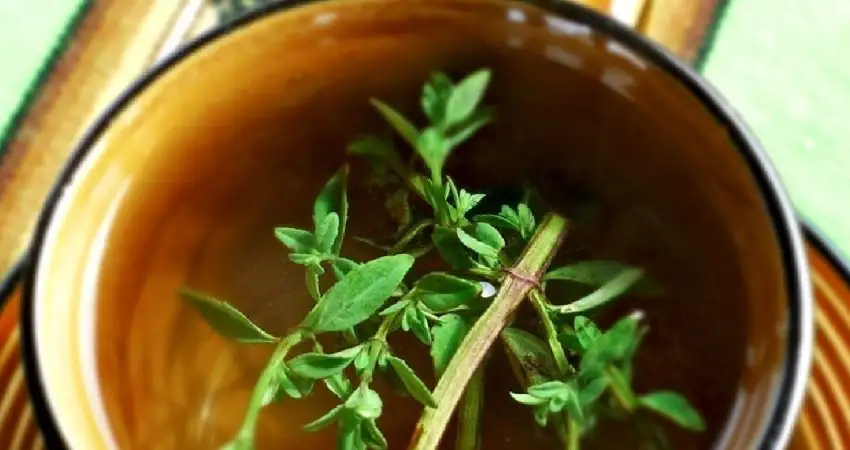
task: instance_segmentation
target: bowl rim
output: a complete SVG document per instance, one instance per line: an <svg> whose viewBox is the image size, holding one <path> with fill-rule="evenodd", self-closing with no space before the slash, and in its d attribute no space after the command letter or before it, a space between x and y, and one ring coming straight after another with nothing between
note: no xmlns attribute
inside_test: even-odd
<svg viewBox="0 0 850 450"><path fill-rule="evenodd" d="M757 445L759 449L783 450L789 441L802 405L813 358L814 326L814 302L802 230L781 179L766 152L739 114L721 94L694 69L657 43L651 41L626 24L578 3L555 0L511 0L590 26L594 31L615 39L668 74L689 91L727 132L735 148L742 157L762 197L776 233L785 272L788 306L787 344L778 389L772 395L772 405L766 411ZM264 4L224 24L213 27L187 42L149 68L100 113L75 146L41 208L34 231L28 256L29 266L24 276L21 316L21 342L24 371L36 418L48 448L68 448L43 386L43 379L36 349L35 287L42 248L57 207L74 175L98 140L111 124L134 99L150 85L193 53L263 18L309 4L332 3L339 0L291 0Z"/></svg>

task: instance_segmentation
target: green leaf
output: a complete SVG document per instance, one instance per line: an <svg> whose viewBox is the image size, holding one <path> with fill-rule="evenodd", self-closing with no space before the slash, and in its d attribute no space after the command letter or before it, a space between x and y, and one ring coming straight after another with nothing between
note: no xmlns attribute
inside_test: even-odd
<svg viewBox="0 0 850 450"><path fill-rule="evenodd" d="M468 269L474 267L475 263L470 256L454 230L450 228L437 226L432 235L432 239L438 251L444 260L450 264L454 268L460 270Z"/></svg>
<svg viewBox="0 0 850 450"><path fill-rule="evenodd" d="M523 239L529 239L533 235L536 228L536 222L534 216L529 207L524 203L519 204L517 209L519 218L521 235Z"/></svg>
<svg viewBox="0 0 850 450"><path fill-rule="evenodd" d="M329 425L342 413L344 409L344 405L338 405L319 418L307 424L302 427L305 431L311 432L315 432L321 430Z"/></svg>
<svg viewBox="0 0 850 450"><path fill-rule="evenodd" d="M491 225L495 227L520 232L520 224L513 222L506 218L501 215L487 214L482 215L478 215L474 217L474 221L480 223L486 223Z"/></svg>
<svg viewBox="0 0 850 450"><path fill-rule="evenodd" d="M536 336L526 331L517 328L509 327L501 331L501 336L507 348L518 360L529 379L533 376L558 374L558 370L550 349L548 345Z"/></svg>
<svg viewBox="0 0 850 450"><path fill-rule="evenodd" d="M558 381L549 381L539 384L532 385L528 389L528 393L536 397L548 399L570 388L564 382Z"/></svg>
<svg viewBox="0 0 850 450"><path fill-rule="evenodd" d="M275 236L287 247L294 253L310 253L317 249L317 245L316 240L313 234L307 231L299 229L284 227L279 227L275 229Z"/></svg>
<svg viewBox="0 0 850 450"><path fill-rule="evenodd" d="M609 382L608 378L602 377L594 380L587 384L579 393L579 401L584 408L593 403L604 393L605 389L609 386Z"/></svg>
<svg viewBox="0 0 850 450"><path fill-rule="evenodd" d="M453 83L444 73L438 72L433 72L429 80L424 86L422 96L422 107L423 111L433 124L438 126L442 124L445 116L446 105L454 87Z"/></svg>
<svg viewBox="0 0 850 450"><path fill-rule="evenodd" d="M272 382L267 385L262 399L259 406L264 407L280 399L279 392L281 388L279 383L277 379L273 379Z"/></svg>
<svg viewBox="0 0 850 450"><path fill-rule="evenodd" d="M337 257L331 260L331 266L335 276L339 280L346 276L350 271L359 266L358 262L345 258Z"/></svg>
<svg viewBox="0 0 850 450"><path fill-rule="evenodd" d="M564 348L571 351L575 353L582 353L584 349L579 340L577 335L573 332L565 332L558 335L558 340Z"/></svg>
<svg viewBox="0 0 850 450"><path fill-rule="evenodd" d="M432 337L427 318L423 312L417 308L409 308L410 313L410 317L408 320L412 332L424 345L432 345Z"/></svg>
<svg viewBox="0 0 850 450"><path fill-rule="evenodd" d="M576 334L582 348L588 350L602 334L598 327L589 319L583 316L577 316L574 321L574 326Z"/></svg>
<svg viewBox="0 0 850 450"><path fill-rule="evenodd" d="M499 253L499 250L471 236L461 229L459 227L456 231L457 236L461 243L468 248L476 253L486 257L497 258Z"/></svg>
<svg viewBox="0 0 850 450"><path fill-rule="evenodd" d="M365 385L360 385L349 397L345 403L345 407L355 412L361 419L377 419L382 414L382 402L378 394Z"/></svg>
<svg viewBox="0 0 850 450"><path fill-rule="evenodd" d="M519 216L517 212L513 209L507 205L503 205L499 215L504 218L508 221L516 225L517 230L521 230L521 221Z"/></svg>
<svg viewBox="0 0 850 450"><path fill-rule="evenodd" d="M469 118L479 105L480 102L483 97L489 83L491 75L489 70L483 69L471 74L458 83L452 91L446 105L444 121L446 125L451 126L459 123Z"/></svg>
<svg viewBox="0 0 850 450"><path fill-rule="evenodd" d="M547 404L538 406L534 410L534 417L537 424L541 427L546 427L548 423L549 410L548 407L548 401Z"/></svg>
<svg viewBox="0 0 850 450"><path fill-rule="evenodd" d="M337 446L337 450L364 450L364 445L362 441L362 430L361 426L362 418L357 415L354 411L347 409L339 415L339 430Z"/></svg>
<svg viewBox="0 0 850 450"><path fill-rule="evenodd" d="M546 280L559 280L570 281L579 283L594 287L601 287L625 271L635 268L619 262L614 261L594 260L592 261L583 261L568 265L549 271L544 278Z"/></svg>
<svg viewBox="0 0 850 450"><path fill-rule="evenodd" d="M320 287L319 280L319 275L313 270L307 270L305 272L307 289L312 299L317 303L321 297Z"/></svg>
<svg viewBox="0 0 850 450"><path fill-rule="evenodd" d="M613 327L597 338L593 344L582 357L580 366L582 371L588 371L592 372L600 369L604 366L613 362L621 360L626 356L632 347L633 343L637 336L638 326L638 321L635 317L627 316L616 323Z"/></svg>
<svg viewBox="0 0 850 450"><path fill-rule="evenodd" d="M406 118L400 113L393 108L379 100L373 98L369 101L378 111L383 117L412 147L416 148L419 140L419 133L416 127Z"/></svg>
<svg viewBox="0 0 850 450"><path fill-rule="evenodd" d="M324 253L332 253L334 250L334 246L339 232L340 222L339 216L335 213L328 213L318 226L316 233L317 244L320 251Z"/></svg>
<svg viewBox="0 0 850 450"><path fill-rule="evenodd" d="M385 316L396 313L406 307L411 303L409 300L403 300L389 306L379 313L380 316Z"/></svg>
<svg viewBox="0 0 850 450"><path fill-rule="evenodd" d="M454 148L466 141L482 128L493 121L494 115L490 110L482 110L481 111L477 111L463 123L455 126L451 134L446 139L450 148Z"/></svg>
<svg viewBox="0 0 850 450"><path fill-rule="evenodd" d="M511 392L510 395L518 402L525 405L532 406L537 406L549 403L547 399L540 398L527 394L519 394Z"/></svg>
<svg viewBox="0 0 850 450"><path fill-rule="evenodd" d="M333 213L337 214L339 225L334 237L335 245L332 245L333 253L338 254L341 248L347 224L348 214L347 181L348 183L349 169L348 165L344 165L325 185L317 197L314 203L313 213L314 225L317 231L317 239L322 240L319 231L322 223L329 214Z"/></svg>
<svg viewBox="0 0 850 450"><path fill-rule="evenodd" d="M350 381L345 376L343 373L337 373L323 380L328 390L340 399L345 399L351 394L352 388ZM361 352L355 360L355 365L358 358L366 352Z"/></svg>
<svg viewBox="0 0 850 450"><path fill-rule="evenodd" d="M505 241L497 229L491 225L484 223L476 223L474 231L475 238L488 246L497 250L501 250L505 245Z"/></svg>
<svg viewBox="0 0 850 450"><path fill-rule="evenodd" d="M399 285L416 260L412 256L404 254L381 257L359 266L351 271L328 290L320 301L306 317L302 325L316 333L345 330L363 322L377 312Z"/></svg>
<svg viewBox="0 0 850 450"><path fill-rule="evenodd" d="M227 303L210 296L183 287L179 293L187 303L194 307L211 327L220 334L225 337L241 343L269 343L276 342L277 338L268 333L255 324L242 313Z"/></svg>
<svg viewBox="0 0 850 450"><path fill-rule="evenodd" d="M300 265L304 265L310 267L320 266L323 259L320 255L316 254L308 253L289 253L289 259L293 262ZM318 270L317 273L321 274L323 271Z"/></svg>
<svg viewBox="0 0 850 450"><path fill-rule="evenodd" d="M362 437L365 444L370 448L378 450L383 450L388 448L388 442L378 427L375 420L364 420L362 423Z"/></svg>
<svg viewBox="0 0 850 450"><path fill-rule="evenodd" d="M459 197L457 207L460 215L464 216L473 209L485 198L485 194L472 194L462 188L459 193Z"/></svg>
<svg viewBox="0 0 850 450"><path fill-rule="evenodd" d="M297 384L293 381L287 373L285 367L281 367L276 376L276 380L280 387L278 394L280 397L281 391L290 397L295 399L299 399L303 397L303 395Z"/></svg>
<svg viewBox="0 0 850 450"><path fill-rule="evenodd" d="M436 403L430 391L424 383L420 380L409 366L402 360L394 356L388 356L388 360L390 364L401 379L405 387L412 397L424 405L430 407L436 407Z"/></svg>
<svg viewBox="0 0 850 450"><path fill-rule="evenodd" d="M299 376L311 379L322 379L341 372L352 363L355 358L362 350L362 344L333 354L311 353L302 354L290 361L287 365L292 372Z"/></svg>
<svg viewBox="0 0 850 450"><path fill-rule="evenodd" d="M418 280L414 286L414 296L431 310L437 312L443 312L455 308L480 295L483 288L479 283L441 272L434 272L424 276Z"/></svg>
<svg viewBox="0 0 850 450"><path fill-rule="evenodd" d="M562 314L577 314L582 313L596 309L610 302L626 292L632 286L642 277L643 273L642 269L626 269L592 293L572 303L554 308L553 309Z"/></svg>
<svg viewBox="0 0 850 450"><path fill-rule="evenodd" d="M356 139L348 145L347 150L349 154L354 155L373 157L385 160L395 161L398 157L391 141L374 136L369 135L360 137Z"/></svg>
<svg viewBox="0 0 850 450"><path fill-rule="evenodd" d="M669 391L658 391L640 397L638 401L641 406L665 417L680 426L687 429L697 431L704 431L706 427L705 421L692 405L688 401L685 397L677 393Z"/></svg>
<svg viewBox="0 0 850 450"><path fill-rule="evenodd" d="M433 360L436 374L440 377L469 331L470 327L464 318L455 314L448 314L441 317L441 321L433 328L433 341L430 352Z"/></svg>
<svg viewBox="0 0 850 450"><path fill-rule="evenodd" d="M422 132L415 146L419 154L429 169L433 177L441 179L442 169L451 149L440 131L434 127L429 127Z"/></svg>

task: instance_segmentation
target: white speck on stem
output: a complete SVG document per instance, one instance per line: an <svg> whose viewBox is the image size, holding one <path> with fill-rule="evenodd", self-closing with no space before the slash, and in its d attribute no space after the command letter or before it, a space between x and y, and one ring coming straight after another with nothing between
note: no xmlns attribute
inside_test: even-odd
<svg viewBox="0 0 850 450"><path fill-rule="evenodd" d="M481 298L489 298L495 295L497 291L495 287L491 283L482 281L478 283L482 287Z"/></svg>

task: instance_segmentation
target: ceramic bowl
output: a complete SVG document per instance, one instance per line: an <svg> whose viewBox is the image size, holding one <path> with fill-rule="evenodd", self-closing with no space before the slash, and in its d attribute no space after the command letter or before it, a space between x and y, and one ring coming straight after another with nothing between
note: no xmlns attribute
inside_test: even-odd
<svg viewBox="0 0 850 450"><path fill-rule="evenodd" d="M628 28L582 7L556 0L514 2L491 0L347 0L320 2L285 2L264 8L185 47L142 78L97 120L74 154L46 204L37 229L23 308L24 361L37 416L49 448L210 448L226 440L238 425L253 380L267 354L264 349L238 347L220 339L177 299L176 291L184 282L229 299L269 330L282 331L295 324L308 308L300 269L289 265L271 230L278 225L307 225L313 194L344 159L345 144L361 133L383 129L367 101L374 95L413 115L422 82L435 67L455 75L488 66L495 76L487 101L498 106L498 123L453 157L453 168L472 186L500 185L528 178L553 199L581 190L602 200L605 223L584 236L596 254L642 263L667 283L680 301L661 309L651 304L629 304L647 309L656 351L644 360L648 378L684 392L706 415L710 429L693 446L729 448L784 448L801 404L811 357L813 317L809 277L799 228L778 178L761 148L729 105L693 71ZM331 405L322 399L303 409L271 407L261 423L260 447L329 447L334 436L293 432ZM387 431L393 449L403 447L415 416L399 412ZM512 421L504 418L487 424L484 448L505 440ZM351 218L354 232L379 225L369 215ZM495 400L491 408L512 408L508 401Z"/></svg>

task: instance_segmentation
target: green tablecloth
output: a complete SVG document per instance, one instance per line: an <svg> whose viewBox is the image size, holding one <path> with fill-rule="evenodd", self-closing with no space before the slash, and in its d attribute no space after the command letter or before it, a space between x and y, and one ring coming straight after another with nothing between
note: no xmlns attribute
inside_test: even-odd
<svg viewBox="0 0 850 450"><path fill-rule="evenodd" d="M0 17L3 21L0 25L0 150L14 118L36 85L40 75L56 49L61 47L65 34L87 0L0 0Z"/></svg>
<svg viewBox="0 0 850 450"><path fill-rule="evenodd" d="M845 191L844 183L850 184L850 146L844 133L850 132L850 58L846 49L850 41L850 0L730 0L721 18L714 43L703 65L703 72L741 112L769 152L799 211L839 247L846 255L850 255L850 190Z"/></svg>

